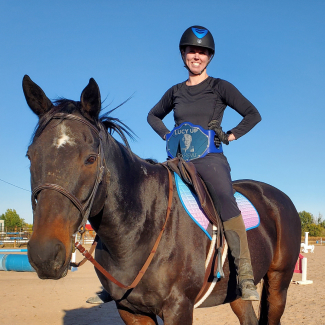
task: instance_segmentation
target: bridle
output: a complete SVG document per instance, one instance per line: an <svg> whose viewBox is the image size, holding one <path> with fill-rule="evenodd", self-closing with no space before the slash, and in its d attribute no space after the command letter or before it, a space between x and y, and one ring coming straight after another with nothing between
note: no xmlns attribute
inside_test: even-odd
<svg viewBox="0 0 325 325"><path fill-rule="evenodd" d="M106 132L100 122L98 125L98 130L95 126L85 119L71 114L63 113L57 113L50 119L66 119L78 121L86 125L95 132L99 139L97 174L95 184L89 197L85 204L82 204L78 198L60 185L47 183L35 187L32 192L32 205L34 212L37 204L37 196L42 190L47 189L54 190L66 196L79 210L82 216L82 221L77 230L82 234L85 230L85 225L88 219L99 185L102 181L105 168L105 163L103 146L103 142ZM123 289L132 289L140 282L155 255L168 221L171 210L173 195L173 183L171 173L167 167L162 164L162 166L166 168L168 172L169 186L168 199L168 203L165 221L161 230L147 259L143 266L133 281L130 285L125 285L117 280L100 265L82 245L78 241L74 244L77 249L108 279Z"/></svg>
<svg viewBox="0 0 325 325"><path fill-rule="evenodd" d="M32 194L31 198L33 211L35 211L37 203L37 197L40 192L45 189L54 190L62 194L68 198L77 208L80 212L82 219L77 231L81 233L85 232L85 225L87 221L100 183L102 182L105 169L105 162L103 146L103 140L105 137L106 132L103 127L99 122L96 127L86 119L75 115L64 113L56 113L50 119L65 119L77 121L82 123L88 126L91 130L95 132L99 139L98 158L96 179L93 188L89 197L83 205L77 197L67 190L61 186L56 184L46 183L40 185L36 187L32 190Z"/></svg>

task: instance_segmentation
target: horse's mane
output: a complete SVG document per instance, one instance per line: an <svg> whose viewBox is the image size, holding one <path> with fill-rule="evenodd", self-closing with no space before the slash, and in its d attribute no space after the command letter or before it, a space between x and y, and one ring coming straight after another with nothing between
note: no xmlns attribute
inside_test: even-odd
<svg viewBox="0 0 325 325"><path fill-rule="evenodd" d="M134 132L125 124L120 120L118 118L114 118L110 116L109 115L116 109L122 105L120 105L115 108L105 113L100 116L99 120L109 133L112 134L115 132L120 136L124 143L127 148L131 151L126 135L130 137L133 141L135 137L135 136Z"/></svg>
<svg viewBox="0 0 325 325"><path fill-rule="evenodd" d="M64 113L71 114L77 110L83 117L87 119L87 117L82 113L80 101L75 101L63 98L60 98L52 102L54 103L53 107L39 119L39 121L32 136L31 141L32 143L37 136L38 138L55 114L60 113ZM101 123L111 136L115 132L120 136L128 150L131 150L126 136L129 136L133 141L135 137L134 132L130 128L117 118L109 116L113 111L125 103L124 101L122 104L107 112L101 115L98 119L94 119L90 121L96 124ZM58 123L62 123L61 119Z"/></svg>

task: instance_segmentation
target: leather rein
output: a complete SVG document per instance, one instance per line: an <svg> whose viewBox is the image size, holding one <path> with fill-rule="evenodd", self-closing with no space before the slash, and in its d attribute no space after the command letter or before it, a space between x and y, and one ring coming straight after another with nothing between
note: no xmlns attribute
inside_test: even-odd
<svg viewBox="0 0 325 325"><path fill-rule="evenodd" d="M85 232L85 225L88 219L99 185L102 181L105 169L105 163L103 145L103 141L106 131L100 123L98 126L99 130L92 124L84 118L79 117L75 115L63 113L58 113L53 115L52 119L67 119L80 122L86 125L95 132L99 139L98 158L99 162L97 166L97 173L95 183L88 200L83 205L77 197L67 190L59 185L55 184L47 183L42 184L36 187L32 191L32 197L31 195L33 211L35 211L37 203L37 197L40 192L45 189L54 190L67 197L78 209L82 217L82 221L78 229L79 233L81 234ZM171 210L173 195L173 186L172 175L166 165L161 165L167 169L169 178L169 188L167 212L164 224L147 259L145 263L132 283L128 286L121 283L117 280L101 266L83 246L78 242L75 243L75 248L79 250L83 256L87 259L108 279L123 289L132 289L138 284L148 268L156 252L166 226ZM95 247L94 243L91 250L93 251ZM83 261L78 264L78 265L82 265Z"/></svg>
<svg viewBox="0 0 325 325"><path fill-rule="evenodd" d="M160 232L150 253L146 261L141 269L133 281L130 285L125 285L120 282L116 279L109 273L92 257L91 253L86 250L78 241L75 245L76 247L82 254L88 260L108 279L115 284L121 288L126 289L130 289L135 288L140 281L144 275L150 264L156 252L164 231L166 227L169 217L171 209L173 196L173 184L171 172L169 170L166 166L162 165L167 169L169 178L169 186L168 203L166 216L164 224ZM91 248L91 252L93 251L96 245L95 240ZM83 264L82 260L77 266Z"/></svg>

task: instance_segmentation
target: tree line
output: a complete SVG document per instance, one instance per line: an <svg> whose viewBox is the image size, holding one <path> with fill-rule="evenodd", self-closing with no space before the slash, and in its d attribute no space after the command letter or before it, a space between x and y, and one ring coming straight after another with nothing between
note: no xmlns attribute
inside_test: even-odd
<svg viewBox="0 0 325 325"><path fill-rule="evenodd" d="M22 228L30 228L31 231L32 229L32 225L27 224L24 219L19 217L19 216L15 209L7 209L6 212L0 215L0 220L4 220L4 229L0 229L3 231L17 231Z"/></svg>
<svg viewBox="0 0 325 325"><path fill-rule="evenodd" d="M302 234L306 233L304 232L309 232L309 236L316 237L318 237L325 236L325 220L323 220L323 216L320 214L316 219L311 213L304 211L300 212L299 211L299 215L301 220Z"/></svg>

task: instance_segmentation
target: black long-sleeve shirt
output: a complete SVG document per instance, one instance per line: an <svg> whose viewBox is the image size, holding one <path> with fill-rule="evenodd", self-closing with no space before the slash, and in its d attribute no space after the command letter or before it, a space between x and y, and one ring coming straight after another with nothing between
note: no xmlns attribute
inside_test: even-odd
<svg viewBox="0 0 325 325"><path fill-rule="evenodd" d="M228 82L218 78L209 77L196 86L187 86L185 81L172 87L165 93L161 99L150 111L147 118L148 122L155 131L163 138L169 131L161 120L173 110L176 127L184 122L189 122L196 125L199 125L205 129L208 129L208 123L212 120L218 120L221 124L225 108L228 106L237 111L243 118L241 122L234 128L229 131L234 134L236 139L241 137L254 127L257 123L261 121L261 117L255 106L242 95L235 86Z"/></svg>

